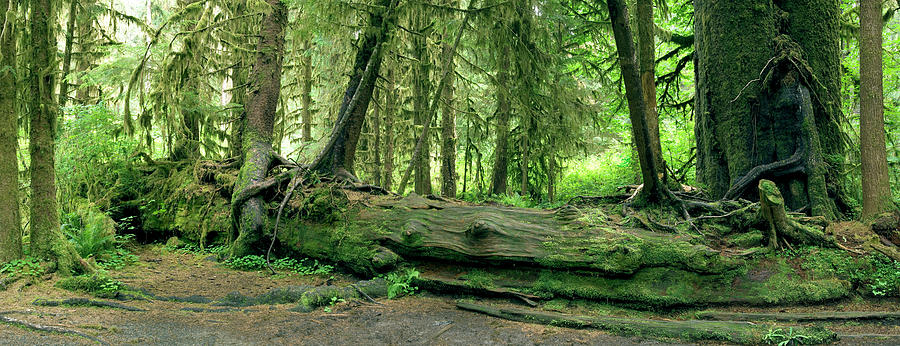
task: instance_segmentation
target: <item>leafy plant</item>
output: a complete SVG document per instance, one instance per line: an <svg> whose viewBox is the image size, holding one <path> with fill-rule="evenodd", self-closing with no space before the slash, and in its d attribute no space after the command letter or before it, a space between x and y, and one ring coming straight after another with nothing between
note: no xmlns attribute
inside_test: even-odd
<svg viewBox="0 0 900 346"><path fill-rule="evenodd" d="M109 218L97 211L86 211L83 216L76 213L68 213L64 215L64 222L61 227L63 231L74 246L79 255L84 258L95 256L107 251L112 250L115 244L115 231L113 227L105 221Z"/></svg>
<svg viewBox="0 0 900 346"><path fill-rule="evenodd" d="M339 303L345 302L345 299L334 296L332 296L330 301L328 305L323 310L328 313L332 312L332 308L331 307Z"/></svg>
<svg viewBox="0 0 900 346"><path fill-rule="evenodd" d="M45 269L34 259L29 257L24 259L14 260L0 265L0 274L5 274L9 277L27 276L28 277L37 277L45 273Z"/></svg>
<svg viewBox="0 0 900 346"><path fill-rule="evenodd" d="M776 344L779 346L790 346L794 345L803 344L805 340L810 338L808 336L794 332L791 326L786 334L781 328L775 329L770 329L763 339L766 343L771 344Z"/></svg>
<svg viewBox="0 0 900 346"><path fill-rule="evenodd" d="M411 268L406 270L390 272L383 277L389 282L388 291L388 298L391 299L401 296L414 294L418 289L418 287L412 285L415 279L419 278L420 272Z"/></svg>

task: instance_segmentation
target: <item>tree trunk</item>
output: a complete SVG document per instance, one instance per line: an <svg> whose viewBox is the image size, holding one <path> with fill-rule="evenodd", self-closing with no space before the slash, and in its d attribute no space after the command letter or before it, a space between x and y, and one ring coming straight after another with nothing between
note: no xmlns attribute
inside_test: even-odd
<svg viewBox="0 0 900 346"><path fill-rule="evenodd" d="M396 92L393 76L393 69L388 69L386 76L386 84L384 94L384 137L383 135L384 149L383 172L382 185L386 190L391 191L392 181L394 166L394 119L397 113L395 108Z"/></svg>
<svg viewBox="0 0 900 346"><path fill-rule="evenodd" d="M633 37L628 22L628 14L622 0L608 0L608 6L619 57L618 61L622 72L622 78L624 82L632 129L632 136L638 153L642 176L643 186L639 195L639 201L652 203L661 202L666 198L665 187L661 184L655 159L650 148L651 137L645 116L647 112L642 93L641 79L635 66L635 54Z"/></svg>
<svg viewBox="0 0 900 346"><path fill-rule="evenodd" d="M64 51L62 68L58 101L59 107L65 107L68 100L68 91L69 83L67 78L70 71L72 52L72 48L74 44L75 20L77 16L78 0L70 0L70 3L66 31L65 46Z"/></svg>
<svg viewBox="0 0 900 346"><path fill-rule="evenodd" d="M636 16L639 50L638 54L642 93L645 105L645 118L650 137L650 148L664 185L667 180L667 173L665 169L665 163L662 155L656 95L655 66L655 41L653 15L653 5L652 0L638 0L636 7Z"/></svg>
<svg viewBox="0 0 900 346"><path fill-rule="evenodd" d="M248 69L242 61L232 69L231 77L232 79L232 96L231 103L241 106L232 112L231 127L231 133L229 142L231 150L231 156L243 159L243 152L242 143L243 133L246 122L247 91Z"/></svg>
<svg viewBox="0 0 900 346"><path fill-rule="evenodd" d="M21 219L19 211L17 150L18 146L17 136L18 132L18 113L16 101L16 33L14 21L4 21L5 26L0 28L0 53L0 114L0 196L4 196L0 201L0 264L21 258L23 254L22 247ZM0 0L0 13L6 13L10 6L15 6L15 0Z"/></svg>
<svg viewBox="0 0 900 346"><path fill-rule="evenodd" d="M78 50L76 71L80 74L83 74L89 71L93 64L93 54L95 33L92 23L94 16L85 11L78 12L77 20L75 27L78 45ZM93 104L99 96L99 89L96 87L89 87L85 85L85 79L81 75L76 93L76 101L85 104ZM88 8L93 6L94 0L89 0L80 4L82 8Z"/></svg>
<svg viewBox="0 0 900 346"><path fill-rule="evenodd" d="M838 28L839 8L837 2L829 0L793 0L774 3L767 0L730 2L699 0L695 2L696 86L696 106L697 122L695 128L698 151L697 180L708 187L714 197L758 199L752 188L762 178L773 180L784 193L785 205L792 210L808 208L814 215L834 217L836 210L833 199L842 199L837 183L839 159L844 151L846 137L839 128L840 111L839 89L840 77ZM813 95L811 109L805 109L799 86ZM804 118L807 113L812 115L813 127L807 127ZM826 154L837 159L826 163L822 159ZM810 163L821 167L808 167Z"/></svg>
<svg viewBox="0 0 900 346"><path fill-rule="evenodd" d="M381 186L381 176L382 162L381 151L382 147L381 143L382 139L381 134L381 120L383 113L380 107L376 104L372 111L371 120L371 131L374 138L373 143L370 150L372 151L373 159L371 166L372 185ZM378 95L376 94L375 98L377 99Z"/></svg>
<svg viewBox="0 0 900 346"><path fill-rule="evenodd" d="M418 155L412 155L411 164L415 166L414 183L414 191L420 195L432 194L430 137L428 134L433 114L429 112L428 101L431 90L431 56L428 48L427 33L422 31L428 27L430 22L430 16L424 13L419 12L413 15L415 30L420 30L419 34L413 36L413 58L417 60L414 68L413 83L413 89L414 125L423 127L422 132L425 136L413 137L413 147L422 146ZM403 195L405 186L402 179L399 192ZM435 95L436 99L440 97L439 93Z"/></svg>
<svg viewBox="0 0 900 346"><path fill-rule="evenodd" d="M56 85L54 78L56 71L56 44L52 30L56 22L56 13L49 0L36 0L31 2L29 23L31 40L29 62L29 92L30 106L29 149L31 161L31 184L30 235L31 253L35 258L47 259L55 263L55 269L63 275L69 275L88 268L74 249L61 233L57 204L57 197L54 149L57 125L57 106L53 94Z"/></svg>
<svg viewBox="0 0 900 346"><path fill-rule="evenodd" d="M450 71L454 71L446 75L447 85L444 87L442 96L444 104L441 113L441 176L442 180L441 185L441 195L445 197L455 198L457 194L457 185L456 162L457 151L456 144L457 142L455 130L456 126L456 118L455 113L452 108L454 100L455 64L454 63L455 48L449 41L450 37L445 35L445 41L442 48L442 61L448 62ZM457 2L452 0L449 5L455 7Z"/></svg>
<svg viewBox="0 0 900 346"><path fill-rule="evenodd" d="M497 195L506 194L507 190L508 174L508 144L510 109L509 92L508 87L510 62L509 57L510 49L505 44L498 56L497 88L496 93L497 101L496 120L497 122L495 130L496 139L494 153L494 159L491 182L491 195Z"/></svg>
<svg viewBox="0 0 900 346"><path fill-rule="evenodd" d="M390 23L396 17L394 10L397 4L397 0L379 0L375 10L370 12L369 23L369 28L360 40L360 47L355 58L353 69L330 139L311 166L314 170L352 180L357 180L353 172L357 144L362 125L376 84L376 78L381 66L383 46L387 39L389 33Z"/></svg>
<svg viewBox="0 0 900 346"><path fill-rule="evenodd" d="M301 107L302 105L302 141L307 142L312 141L311 129L312 127L312 101L311 97L312 77L312 58L310 52L310 45L308 41L304 43L304 51L301 64L302 74Z"/></svg>
<svg viewBox="0 0 900 346"><path fill-rule="evenodd" d="M284 26L287 21L287 11L284 4L279 0L266 0L273 10L264 19L260 31L260 40L257 47L257 56L250 75L250 88L245 129L243 139L244 160L232 195L232 206L235 229L238 234L232 245L231 256L238 257L263 252L262 240L268 212L262 198L258 196L250 196L243 204L239 197L252 185L264 181L273 157L272 145L275 115L280 95L282 66L284 51Z"/></svg>
<svg viewBox="0 0 900 346"><path fill-rule="evenodd" d="M860 0L860 145L862 180L863 218L873 217L892 208L890 185L886 156L884 121L882 54L882 11L881 0Z"/></svg>

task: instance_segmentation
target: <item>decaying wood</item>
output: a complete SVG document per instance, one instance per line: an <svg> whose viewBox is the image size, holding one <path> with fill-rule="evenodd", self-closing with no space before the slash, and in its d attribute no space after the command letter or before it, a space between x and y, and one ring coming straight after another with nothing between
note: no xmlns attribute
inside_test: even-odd
<svg viewBox="0 0 900 346"><path fill-rule="evenodd" d="M496 317L515 321L578 328L594 328L624 335L636 335L667 338L678 337L690 340L711 340L724 341L742 344L762 344L764 336L771 328L771 326L755 324L749 322L688 320L684 321L670 320L657 320L615 317L593 317L569 315L551 312L510 308L501 308L464 302L458 302L457 307L461 309L485 314ZM832 332L819 328L792 327L794 333L810 336L815 335L823 341L831 341L836 339L836 335Z"/></svg>

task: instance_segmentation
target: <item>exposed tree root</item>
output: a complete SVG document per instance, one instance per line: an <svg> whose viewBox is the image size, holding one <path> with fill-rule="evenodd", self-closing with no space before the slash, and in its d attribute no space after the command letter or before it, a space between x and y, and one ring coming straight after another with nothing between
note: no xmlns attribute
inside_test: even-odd
<svg viewBox="0 0 900 346"><path fill-rule="evenodd" d="M88 299L84 298L69 298L71 299L60 300L55 300L37 299L31 303L37 306L81 306L92 307L111 308L137 312L142 312L148 310L125 305L119 303Z"/></svg>
<svg viewBox="0 0 900 346"><path fill-rule="evenodd" d="M46 326L17 319L2 315L0 315L0 323L4 323L10 325L34 331L56 333L76 336L88 339L107 346L109 344L96 337L74 330L53 326Z"/></svg>
<svg viewBox="0 0 900 346"><path fill-rule="evenodd" d="M822 321L856 321L865 320L869 321L888 320L900 320L900 312L829 312L807 313L742 313L711 311L703 311L696 314L697 318L707 320L732 321L782 321L799 322Z"/></svg>
<svg viewBox="0 0 900 346"><path fill-rule="evenodd" d="M659 320L613 317L593 317L569 315L542 311L508 308L500 308L464 302L458 302L457 307L461 309L485 314L496 317L515 321L578 328L595 328L623 335L636 335L667 338L680 338L688 340L711 340L724 341L742 344L763 344L765 335L770 330L770 326L754 324L747 322L721 321L705 321L693 320L683 321ZM823 328L817 327L792 327L794 333L808 336L807 343L823 343L836 340L836 334Z"/></svg>
<svg viewBox="0 0 900 346"><path fill-rule="evenodd" d="M753 168L735 182L723 197L723 200L732 200L742 195L750 185L757 181L763 176L781 176L801 169L804 162L805 154L804 141L800 141L800 145L796 149L792 156L787 159L767 164L759 165Z"/></svg>

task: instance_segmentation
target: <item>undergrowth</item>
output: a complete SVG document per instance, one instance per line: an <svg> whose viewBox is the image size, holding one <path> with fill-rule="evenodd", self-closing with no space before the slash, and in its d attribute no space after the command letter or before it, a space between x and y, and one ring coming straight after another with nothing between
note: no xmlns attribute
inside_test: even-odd
<svg viewBox="0 0 900 346"><path fill-rule="evenodd" d="M327 275L333 273L334 267L330 265L322 264L317 260L311 260L306 258L302 258L298 260L293 258L281 258L270 261L273 269L286 271L301 275ZM250 255L242 257L231 258L222 263L227 267L238 270L253 271L267 269L265 257L256 255Z"/></svg>

